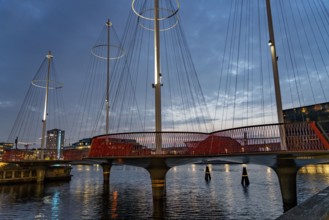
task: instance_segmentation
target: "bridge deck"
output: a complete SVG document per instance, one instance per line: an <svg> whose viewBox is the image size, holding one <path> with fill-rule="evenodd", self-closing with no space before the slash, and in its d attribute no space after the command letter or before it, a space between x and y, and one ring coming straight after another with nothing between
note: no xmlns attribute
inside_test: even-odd
<svg viewBox="0 0 329 220"><path fill-rule="evenodd" d="M286 160L293 159L299 168L308 164L329 163L329 151L325 150L322 151L289 151L267 152L243 153L228 154L208 155L203 156L201 155L159 155L137 156L115 156L93 157L85 158L85 160L89 160L98 163L103 163L109 161L120 164L125 164L143 167L147 167L150 162L155 159L163 159L168 167L172 167L186 164L190 163L207 162L211 163L211 161L218 160L229 163L237 163L254 164L263 165L271 167L276 167L278 160Z"/></svg>

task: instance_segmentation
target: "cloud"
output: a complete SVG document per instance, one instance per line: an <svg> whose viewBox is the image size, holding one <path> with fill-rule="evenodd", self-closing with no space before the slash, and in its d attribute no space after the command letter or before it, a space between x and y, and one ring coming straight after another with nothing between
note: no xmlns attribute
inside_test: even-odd
<svg viewBox="0 0 329 220"><path fill-rule="evenodd" d="M0 101L0 108L9 108L14 106L14 102L12 101Z"/></svg>
<svg viewBox="0 0 329 220"><path fill-rule="evenodd" d="M163 94L163 125L171 127L170 120L174 120L175 126L180 127L184 125L182 117L189 125L202 120L208 124L215 124L214 120L223 121L230 127L234 118L236 124L245 123L249 117L255 117L254 123L262 122L262 117L267 117L266 122L273 120L267 115L275 111L273 82L271 73L272 67L267 43L268 39L264 3L247 1L242 4L238 1L198 0L199 1L180 0L179 23L183 27L185 36L199 79L206 101L211 117L201 117L202 111L192 103L186 102L191 114L185 115L184 110L179 105L182 100L174 96L167 102L165 97L167 82L171 68L163 72L164 87ZM0 109L7 113L22 99L33 76L48 50L53 51L59 81L64 83L65 94L64 101L70 116L81 114L86 103L77 104L79 93L89 85L82 87L83 80L91 49L107 19L110 18L120 38L124 29L126 18L131 6L131 0L114 0L84 1L75 2L62 0L54 1L34 0L16 1L0 0L0 25L2 29L0 37L0 75ZM324 55L324 61L329 60L325 46L318 53L314 53L314 62L305 38L301 33L304 27L300 24L292 28L292 15L299 18L298 13L287 13L286 24L292 35L289 49L295 58L290 60L287 44L288 37L284 35L283 20L284 14L280 13L278 4L293 4L293 10L300 8L305 1L292 2L273 2L273 17L276 30L276 42L279 60L282 99L284 107L293 107L304 103L325 102L320 84L322 83L324 92L329 84L328 64L323 64L320 55ZM129 111L145 119L144 130L153 130L154 116L153 102L140 101L143 97L144 87L137 87L135 96L138 100L139 112L136 108ZM231 6L242 11L236 15L236 22L242 16L241 30L237 28L239 23L233 24L233 20L229 21ZM140 80L148 82L147 89L152 91L153 74L148 78L136 78L135 83ZM6 128L12 123L14 116L9 115L1 121ZM117 118L122 101L120 96L115 106L119 107L112 114L113 118ZM92 118L86 117L87 126L81 128L90 130ZM306 28L308 38L313 42L313 32ZM250 18L246 7L240 8L244 5L252 8ZM299 47L298 37L303 45L304 55ZM100 118L99 126L104 128L104 122ZM96 105L91 109L95 112L100 105ZM142 56L140 62L150 59ZM258 12L262 21L258 24ZM258 33L258 25L264 28ZM298 20L304 19L307 11ZM315 99L311 96L313 87ZM316 32L324 33L324 28ZM153 92L148 97L153 100ZM224 41L228 32L228 41ZM236 53L239 45L240 53ZM314 71L316 65L318 72ZM298 94L302 100L298 100ZM261 7L256 7L259 3ZM320 45L325 45L319 41ZM174 75L179 75L181 71ZM231 115L235 111L235 116Z"/></svg>

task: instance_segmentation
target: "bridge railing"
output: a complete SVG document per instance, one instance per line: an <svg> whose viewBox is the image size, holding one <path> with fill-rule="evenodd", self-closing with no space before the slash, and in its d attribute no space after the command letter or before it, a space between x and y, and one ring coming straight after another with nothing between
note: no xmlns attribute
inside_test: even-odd
<svg viewBox="0 0 329 220"><path fill-rule="evenodd" d="M290 150L298 151L315 150L324 150L328 149L328 143L324 136L325 134L322 133L319 128L320 125L314 122L301 122L299 123L295 123L287 124L285 125L287 144L289 148L287 149Z"/></svg>
<svg viewBox="0 0 329 220"><path fill-rule="evenodd" d="M260 125L244 127L219 131L211 133L185 132L161 132L162 148L161 152L156 152L156 132L151 132L129 133L111 134L94 137L88 157L98 157L96 158L119 156L139 156L162 155L187 155L201 156L227 154L262 152L281 151L280 127L284 126L287 148L288 151L304 151L329 150L328 140L324 136L321 128L316 122L302 122L300 123ZM14 149L6 152L2 155L2 161L40 160L41 149L27 150L16 150ZM57 151L53 150L44 150L44 160L57 160Z"/></svg>
<svg viewBox="0 0 329 220"><path fill-rule="evenodd" d="M183 132L161 132L162 150L160 153L156 152L156 132L125 133L105 135L94 137L92 143L89 157L133 156L166 155L209 155L230 154L254 152L265 152L282 151L280 133L280 128L284 127L286 138L287 150L290 151L324 150L329 149L329 146L321 136L321 132L317 128L316 124L308 122L301 123L281 124L275 124L252 126L224 130L211 133Z"/></svg>
<svg viewBox="0 0 329 220"><path fill-rule="evenodd" d="M262 125L243 127L218 131L210 133L186 132L161 132L162 147L162 151L156 153L156 132L150 132L126 133L113 134L98 136L93 138L92 145L88 157L136 156L165 155L200 155L204 156L208 155L231 154L243 153L264 152L282 151L280 133L280 127L284 126L287 148L288 151L305 151L328 150L329 146L327 135L323 133L323 130L320 124L313 122L301 122L299 123L277 124ZM2 161L40 160L41 149L27 150L17 150L13 149L5 152L2 156ZM44 152L44 160L57 160L57 154L56 150L46 150Z"/></svg>
<svg viewBox="0 0 329 220"><path fill-rule="evenodd" d="M241 128L229 129L215 132L211 133L216 137L227 137L232 139L236 141L239 148L238 147L232 152L232 150L226 150L229 152L236 153L243 152L256 152L273 151L277 151L281 150L280 126L283 126L279 124L271 124L267 125L263 125L242 127ZM224 147L227 148L229 147Z"/></svg>
<svg viewBox="0 0 329 220"><path fill-rule="evenodd" d="M125 133L106 135L95 137L93 138L90 152L88 157L96 157L103 156L101 157L116 156L133 156L154 155L156 147L156 132L142 132L140 133ZM207 138L209 134L202 133L188 132L161 132L162 150L160 154L167 155L184 155L189 154L189 148L199 142Z"/></svg>

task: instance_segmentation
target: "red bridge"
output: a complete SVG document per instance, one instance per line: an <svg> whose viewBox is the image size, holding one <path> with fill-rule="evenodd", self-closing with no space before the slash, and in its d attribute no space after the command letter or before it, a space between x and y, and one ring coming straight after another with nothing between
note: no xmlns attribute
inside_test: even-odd
<svg viewBox="0 0 329 220"><path fill-rule="evenodd" d="M294 152L299 151L322 151L329 150L329 144L327 136L321 125L315 122L299 122L301 123L281 124L276 124L253 126L231 129L209 133L181 132L161 132L162 150L160 153L156 153L155 147L156 132L120 133L97 136L93 138L89 158L107 158L160 155L191 156L211 156L227 154L237 154L246 153L292 151ZM285 143L282 143L280 136L280 131L284 131Z"/></svg>
<svg viewBox="0 0 329 220"><path fill-rule="evenodd" d="M269 166L277 173L281 190L285 211L297 204L296 175L299 169L308 164L312 164L329 162L329 147L327 125L323 127L323 122L302 122L286 124L274 124L244 127L219 131L211 133L183 132L163 132L159 133L153 132L123 133L104 135L93 137L88 159L102 165L103 170L104 182L109 184L110 170L113 163L128 164L143 167L149 171L152 183L153 196L155 200L163 198L165 190L165 177L168 170L172 167L184 164L203 161L220 160L227 162L252 163ZM39 161L35 151L26 151L20 150L12 154L7 152L3 156L3 161L35 162ZM156 151L156 139L160 134L162 145L161 151ZM52 160L52 152L45 153L47 159Z"/></svg>

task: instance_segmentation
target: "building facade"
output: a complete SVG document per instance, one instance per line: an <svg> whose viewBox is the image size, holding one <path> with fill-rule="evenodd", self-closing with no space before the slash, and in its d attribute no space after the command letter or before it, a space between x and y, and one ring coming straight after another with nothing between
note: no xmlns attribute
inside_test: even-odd
<svg viewBox="0 0 329 220"><path fill-rule="evenodd" d="M301 122L308 122L312 121L316 122L317 125L328 138L329 136L329 102L325 102L327 103L323 103L306 106L299 107L297 108L287 109L283 111L285 124L286 123Z"/></svg>
<svg viewBox="0 0 329 220"><path fill-rule="evenodd" d="M57 129L47 130L47 135L46 148L47 150L55 153L57 158L59 159L61 150L63 148L64 144L65 136L65 131L63 130ZM54 156L53 154L52 157Z"/></svg>

